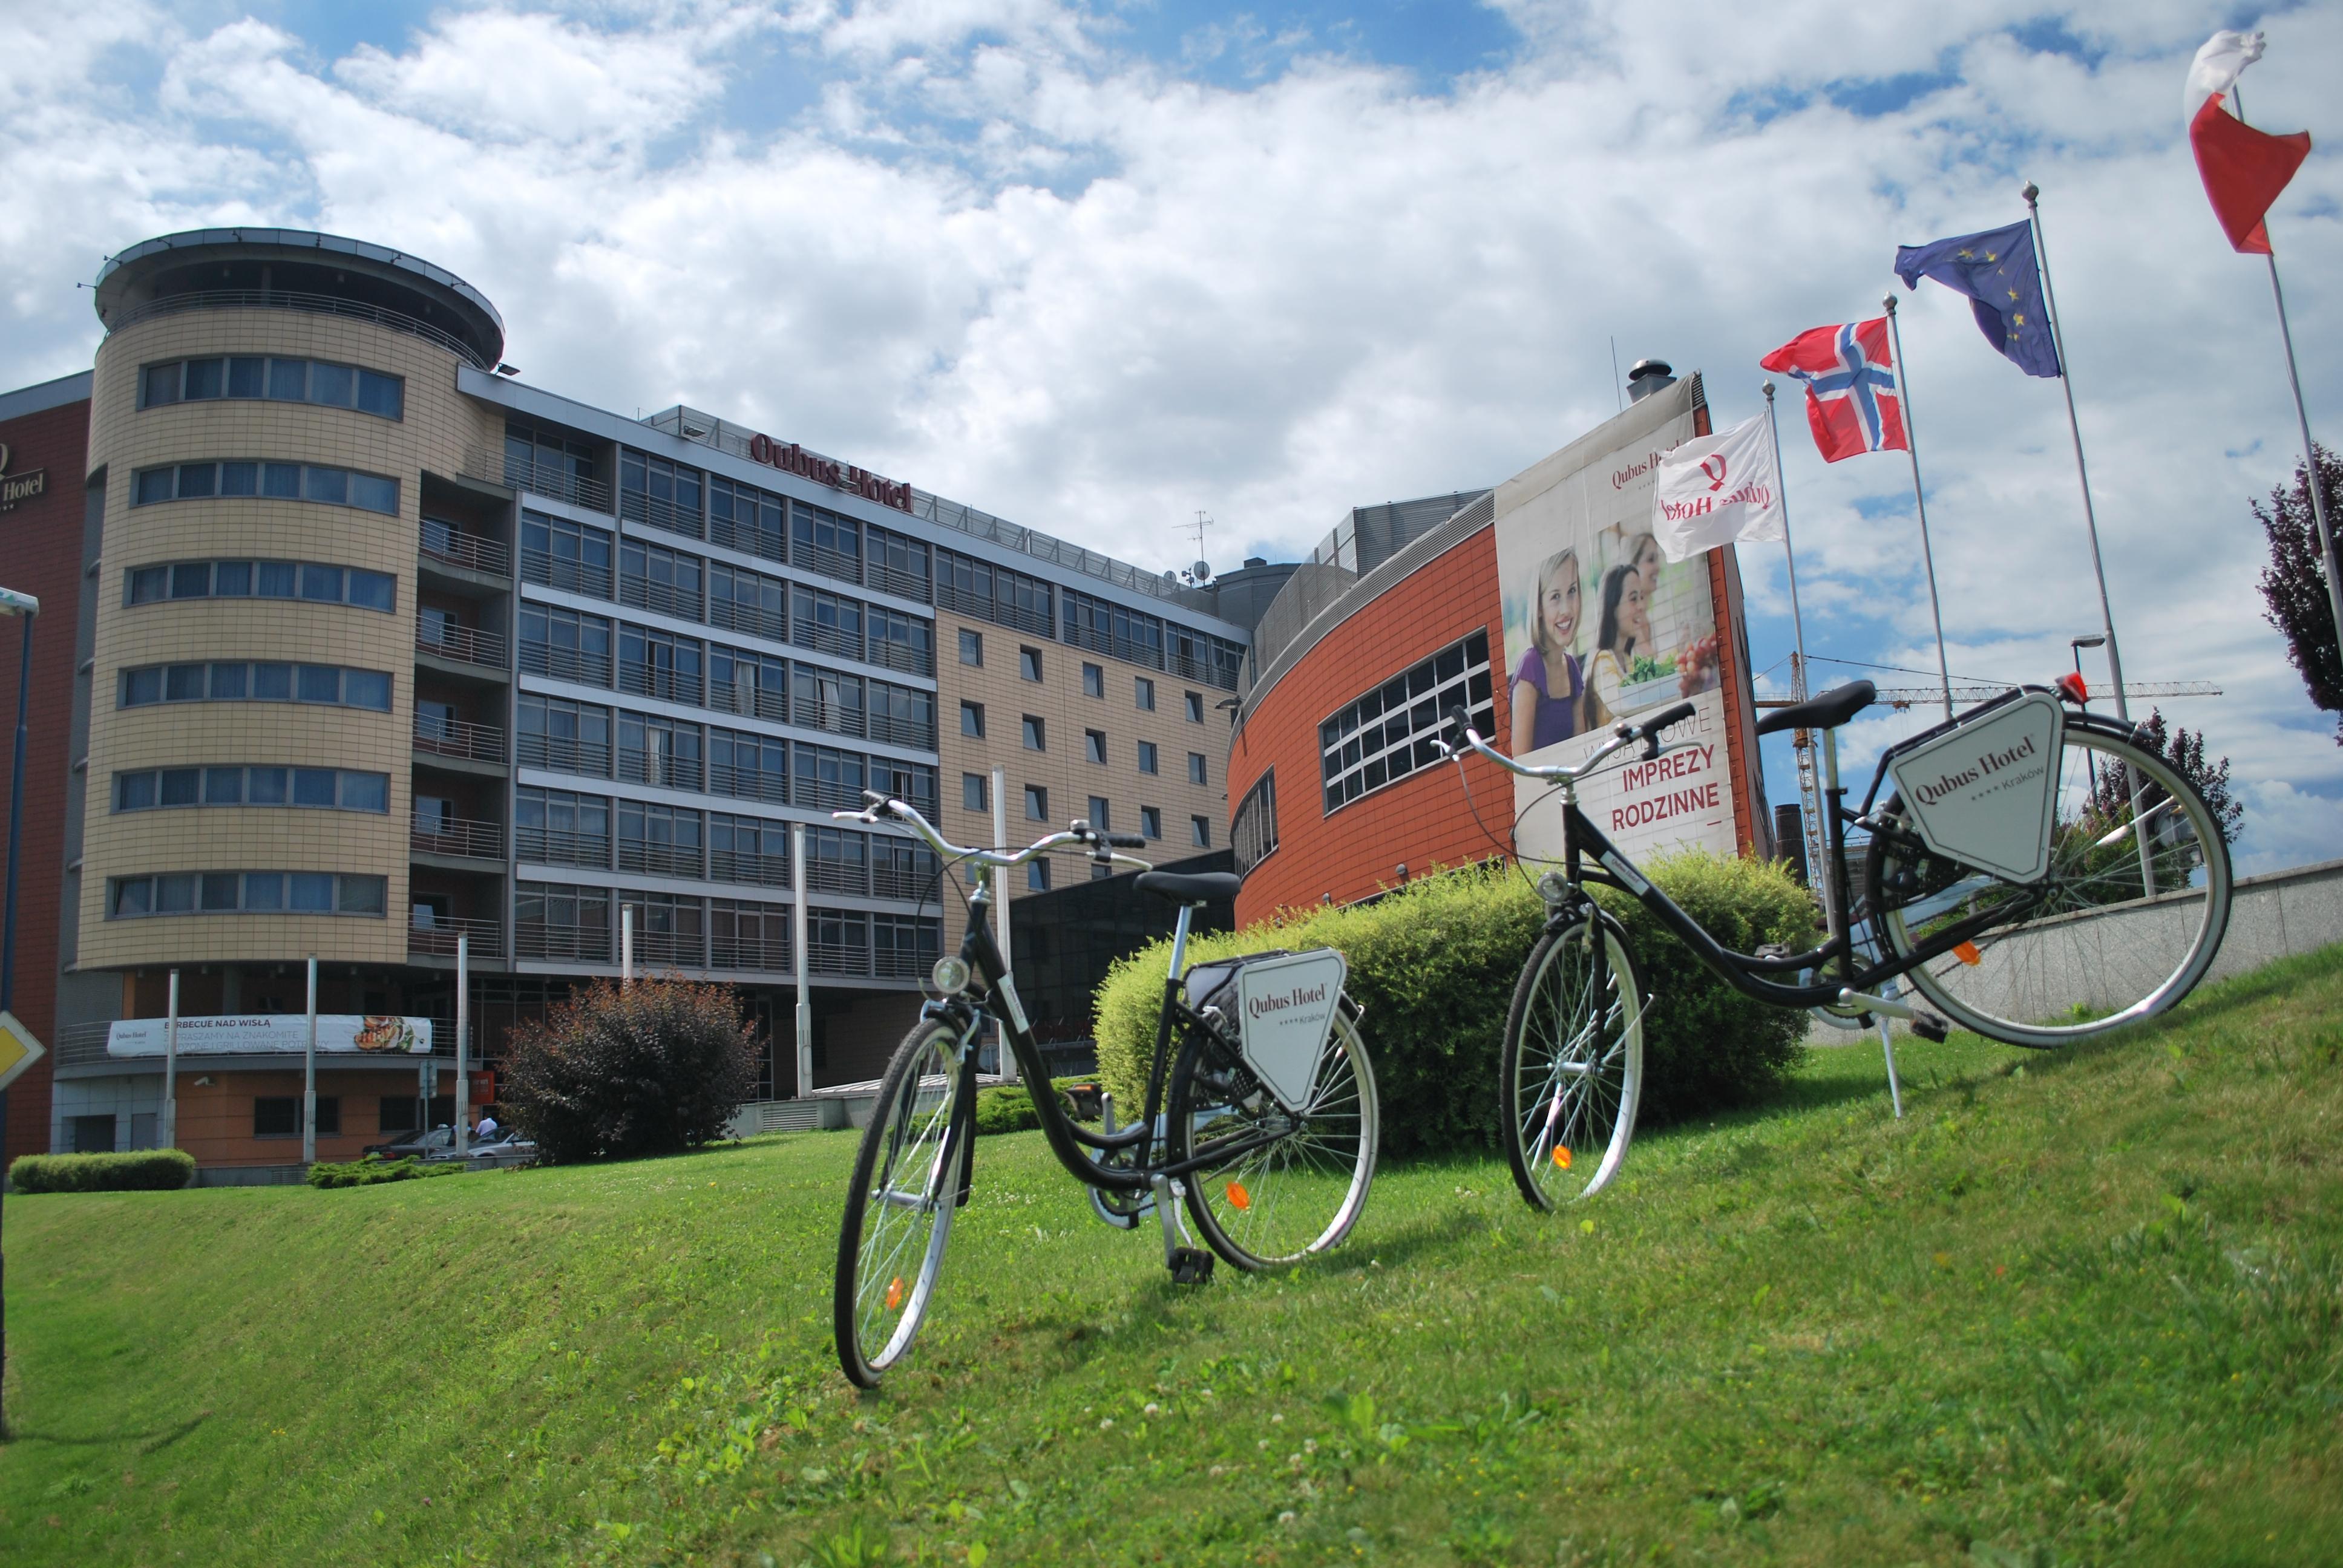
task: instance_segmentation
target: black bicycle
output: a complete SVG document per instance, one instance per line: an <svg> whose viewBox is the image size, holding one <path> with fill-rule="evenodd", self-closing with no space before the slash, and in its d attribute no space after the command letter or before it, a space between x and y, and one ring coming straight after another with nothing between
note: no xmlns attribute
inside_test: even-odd
<svg viewBox="0 0 2343 1568"><path fill-rule="evenodd" d="M1661 755L1661 733L1695 712L1684 702L1640 725L1626 723L1576 768L1523 766L1489 748L1459 707L1448 716L1464 746L1523 777L1553 783L1563 798L1564 860L1539 879L1548 915L1517 983L1502 1050L1500 1091L1510 1161L1525 1201L1543 1210L1596 1192L1617 1172L1632 1135L1642 1076L1642 1020L1649 997L1621 925L1584 891L1590 881L1629 893L1730 986L1758 1000L1867 1025L1875 1014L1908 1020L1924 1038L1944 1039L1947 1020L2012 1045L2051 1049L2149 1017L2173 1006L2206 975L2226 930L2232 887L2226 839L2197 788L2124 723L2087 710L2078 679L2052 688L2018 687L1886 750L1859 808L1848 809L1839 779L1834 732L1875 699L1873 683L1859 680L1764 717L1757 732L1820 731L1827 861L1819 870L1828 940L1809 951L1744 953L1727 950L1640 872L1578 805L1577 787L1620 751L1641 741L1644 759ZM1865 832L1859 898L1847 867L1849 828ZM1892 995L1901 978L1942 1012L1932 1014Z"/></svg>
<svg viewBox="0 0 2343 1568"><path fill-rule="evenodd" d="M869 1388L907 1354L933 1301L954 1212L968 1202L972 1182L978 1051L988 1020L997 1028L1030 1085L1045 1139L1066 1170L1089 1187L1098 1216L1120 1229L1135 1228L1151 1210L1161 1221L1167 1265L1179 1283L1208 1281L1214 1255L1249 1271L1294 1263L1339 1243L1357 1221L1374 1173L1378 1140L1377 1091L1339 952L1255 954L1184 970L1192 912L1205 902L1235 896L1236 875L1163 873L1115 849L1143 847L1142 838L1099 831L1081 820L1017 852L951 846L912 806L867 791L868 809L838 819L906 826L947 859L972 866L977 882L960 952L934 965L932 999L887 1068L852 1172L840 1237L834 1293L834 1337L841 1368L852 1382ZM1095 1130L1072 1117L1056 1096L989 920L1000 873L1061 849L1139 869L1138 890L1176 902L1179 910L1141 1120L1118 1128L1110 1096ZM1211 1251L1191 1245L1190 1221Z"/></svg>

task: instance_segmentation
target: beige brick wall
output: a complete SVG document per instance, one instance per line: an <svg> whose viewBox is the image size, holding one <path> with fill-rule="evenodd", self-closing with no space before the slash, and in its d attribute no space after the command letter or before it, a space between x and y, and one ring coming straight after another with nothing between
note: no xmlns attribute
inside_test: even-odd
<svg viewBox="0 0 2343 1568"><path fill-rule="evenodd" d="M1136 855L1160 864L1210 852L1192 845L1191 817L1202 815L1211 822L1212 849L1225 848L1228 809L1222 769L1226 751L1227 716L1214 709L1222 691L1011 628L941 613L937 618L941 829L954 843L990 843L990 815L962 809L961 775L1006 769L1009 842L1019 847L1089 813L1089 796L1102 796L1111 803L1113 831L1137 832L1142 805L1160 808L1164 836ZM980 741L960 735L960 705L965 699L985 705L987 734ZM1049 822L1032 822L1024 817L1024 788L1037 784L1049 789ZM958 661L960 630L977 631L983 638L983 666L972 668ZM1030 714L1044 720L1047 750L1038 753L1023 748L1021 718ZM1065 855L1054 859L1053 887L1089 876L1085 861ZM957 898L946 905L946 951L956 947L964 920ZM1037 684L1021 678L1020 654L1022 647L1041 651L1042 679ZM1155 682L1156 708L1151 713L1136 707L1133 680L1144 675ZM1086 761L1085 730L1104 732L1108 760L1102 765ZM1081 673L1086 661L1104 670L1104 696L1085 696ZM1139 772L1138 743L1144 739L1158 745L1159 773ZM1193 690L1202 697L1203 723L1188 722L1183 694ZM1206 785L1190 783L1189 753L1207 758ZM1013 896L1027 896L1022 872L1016 875Z"/></svg>
<svg viewBox="0 0 2343 1568"><path fill-rule="evenodd" d="M457 357L421 339L368 324L288 310L192 311L141 322L108 337L96 355L89 464L105 474L105 528L93 673L78 962L85 968L317 956L333 961L404 962L420 473L456 474L500 437L481 408L455 391ZM170 870L337 870L386 876L389 897L386 918L218 915L106 920L107 878ZM388 773L391 806L387 816L292 808L199 808L113 815L111 793L115 772L163 765L241 764L337 766ZM270 355L347 363L405 377L404 419L309 405L229 399L137 409L140 367L160 361L221 354ZM391 713L280 703L198 703L117 709L118 672L126 668L193 658L327 663L391 672ZM398 580L396 612L279 600L228 599L124 606L125 571L172 560L243 558L313 561L391 572ZM129 506L135 472L158 464L206 459L258 459L328 465L390 476L400 484L397 518L333 505L242 498Z"/></svg>

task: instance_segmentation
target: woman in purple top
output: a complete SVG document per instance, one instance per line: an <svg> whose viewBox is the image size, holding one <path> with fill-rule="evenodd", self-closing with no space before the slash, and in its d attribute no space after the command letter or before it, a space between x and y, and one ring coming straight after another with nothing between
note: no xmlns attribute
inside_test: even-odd
<svg viewBox="0 0 2343 1568"><path fill-rule="evenodd" d="M1578 558L1574 548L1548 557L1536 575L1531 602L1531 646L1525 649L1513 675L1509 695L1512 715L1512 755L1519 757L1573 738L1579 730L1584 690L1581 662L1569 649L1577 630L1583 599Z"/></svg>

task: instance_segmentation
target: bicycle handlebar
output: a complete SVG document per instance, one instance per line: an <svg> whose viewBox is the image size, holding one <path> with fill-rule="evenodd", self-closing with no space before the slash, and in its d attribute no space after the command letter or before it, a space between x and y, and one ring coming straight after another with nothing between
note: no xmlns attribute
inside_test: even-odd
<svg viewBox="0 0 2343 1568"><path fill-rule="evenodd" d="M1013 851L953 845L911 805L874 791L864 790L865 809L860 812L832 811L833 819L857 821L872 827L886 819L900 822L947 859L972 860L982 866L1008 869L1069 844L1081 845L1104 863L1121 863L1143 870L1153 870L1152 863L1111 852L1111 847L1140 848L1147 842L1141 835L1107 833L1091 829L1086 820L1077 819L1066 832L1050 834L1021 849Z"/></svg>
<svg viewBox="0 0 2343 1568"><path fill-rule="evenodd" d="M1611 739L1575 768L1561 766L1535 767L1523 764L1493 749L1473 729L1469 713L1461 704L1451 707L1448 722L1457 730L1466 749L1474 751L1518 776L1548 781L1573 782L1590 775L1616 751L1639 740L1645 742L1644 758L1654 758L1661 752L1660 732L1694 715L1695 704L1684 700L1641 725L1621 723ZM1456 749L1443 739L1434 739L1446 754L1454 755Z"/></svg>

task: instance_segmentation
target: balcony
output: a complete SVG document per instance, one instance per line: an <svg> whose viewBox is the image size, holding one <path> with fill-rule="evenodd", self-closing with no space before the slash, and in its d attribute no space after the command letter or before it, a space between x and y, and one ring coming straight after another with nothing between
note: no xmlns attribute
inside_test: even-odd
<svg viewBox="0 0 2343 1568"><path fill-rule="evenodd" d="M716 762L709 766L709 792L731 798L759 800L774 804L788 804L787 775L776 769L741 768L730 763Z"/></svg>
<svg viewBox="0 0 2343 1568"><path fill-rule="evenodd" d="M910 900L928 900L933 898L938 889L937 867L931 863L923 867L898 864L883 858L872 867L871 895L878 898Z"/></svg>
<svg viewBox="0 0 2343 1568"><path fill-rule="evenodd" d="M622 838L617 842L619 870L668 877L697 879L700 878L702 859L700 848Z"/></svg>
<svg viewBox="0 0 2343 1568"><path fill-rule="evenodd" d="M468 453L464 475L607 515L611 513L609 487L562 466L475 448Z"/></svg>
<svg viewBox="0 0 2343 1568"><path fill-rule="evenodd" d="M679 507L670 499L653 497L639 491L627 490L620 493L620 516L628 521L638 522L697 539L703 536L703 518L697 509Z"/></svg>
<svg viewBox="0 0 2343 1568"><path fill-rule="evenodd" d="M413 746L416 750L492 764L501 764L507 759L504 731L493 726L433 717L418 711L415 719Z"/></svg>
<svg viewBox="0 0 2343 1568"><path fill-rule="evenodd" d="M701 787L702 769L699 758L679 758L659 749L621 747L618 753L618 777L622 780L684 790L699 790Z"/></svg>
<svg viewBox="0 0 2343 1568"><path fill-rule="evenodd" d="M775 687L710 679L709 687L708 708L715 713L761 719L778 723L788 723L788 707L781 690Z"/></svg>
<svg viewBox="0 0 2343 1568"><path fill-rule="evenodd" d="M789 640L789 619L786 612L779 608L769 609L757 604L711 596L708 607L708 625L785 643Z"/></svg>
<svg viewBox="0 0 2343 1568"><path fill-rule="evenodd" d="M526 548L521 551L521 575L524 581L608 601L613 596L613 570L608 566L557 557L546 551Z"/></svg>
<svg viewBox="0 0 2343 1568"><path fill-rule="evenodd" d="M862 806L862 784L800 773L796 786L797 804L807 809L859 810Z"/></svg>
<svg viewBox="0 0 2343 1568"><path fill-rule="evenodd" d="M717 546L736 549L778 562L787 562L786 538L778 528L766 528L760 525L745 525L712 512L708 520L708 540Z"/></svg>
<svg viewBox="0 0 2343 1568"><path fill-rule="evenodd" d="M866 568L863 586L900 598L926 603L930 597L930 582L926 571L912 572L886 565L874 558Z"/></svg>
<svg viewBox="0 0 2343 1568"><path fill-rule="evenodd" d="M699 589L622 574L618 585L618 601L626 605L695 622L702 620L702 597Z"/></svg>
<svg viewBox="0 0 2343 1568"><path fill-rule="evenodd" d="M506 640L498 634L427 618L417 623L416 647L419 653L484 668L501 670L506 665Z"/></svg>
<svg viewBox="0 0 2343 1568"><path fill-rule="evenodd" d="M862 581L860 557L812 542L800 535L795 542L792 553L794 565L802 569L858 585Z"/></svg>
<svg viewBox="0 0 2343 1568"><path fill-rule="evenodd" d="M518 757L521 765L597 778L608 778L612 750L608 743L584 740L574 738L525 733L518 739Z"/></svg>
<svg viewBox="0 0 2343 1568"><path fill-rule="evenodd" d="M503 932L500 920L431 916L427 923L411 923L407 935L407 950L410 956L455 958L459 936L468 938L470 956L481 958L502 957Z"/></svg>
<svg viewBox="0 0 2343 1568"><path fill-rule="evenodd" d="M930 751L937 750L938 739L935 722L931 717L924 719L912 717L900 717L873 711L869 720L869 739L875 741Z"/></svg>
<svg viewBox="0 0 2343 1568"><path fill-rule="evenodd" d="M792 885L789 859L786 855L765 855L721 849L710 851L709 876L711 880L737 884L787 889Z"/></svg>
<svg viewBox="0 0 2343 1568"><path fill-rule="evenodd" d="M552 925L524 921L516 926L517 957L527 960L604 963L612 961L612 939L606 926Z"/></svg>
<svg viewBox="0 0 2343 1568"><path fill-rule="evenodd" d="M468 569L499 578L510 577L511 553L501 543L482 536L466 533L439 519L425 518L421 528L421 553L427 558Z"/></svg>
<svg viewBox="0 0 2343 1568"><path fill-rule="evenodd" d="M618 667L618 690L698 708L701 704L703 690L702 678L695 671L679 671L666 666L637 662L624 662Z"/></svg>
<svg viewBox="0 0 2343 1568"><path fill-rule="evenodd" d="M877 979L920 979L929 975L939 953L920 948L893 948L881 946L875 953L872 972Z"/></svg>
<svg viewBox="0 0 2343 1568"><path fill-rule="evenodd" d="M307 312L362 321L423 339L447 349L483 372L492 369L476 347L440 328L398 311L334 296L274 289L259 290L207 290L154 297L118 312L105 325L109 332L118 332L137 322L176 312L246 308L266 308Z"/></svg>
<svg viewBox="0 0 2343 1568"><path fill-rule="evenodd" d="M609 652L564 647L554 644L525 641L519 646L519 664L523 672L608 689L611 684L613 665Z"/></svg>
<svg viewBox="0 0 2343 1568"><path fill-rule="evenodd" d="M410 850L414 853L500 862L504 856L504 835L501 824L444 817L430 824L419 819L410 824Z"/></svg>
<svg viewBox="0 0 2343 1568"><path fill-rule="evenodd" d="M859 629L851 631L806 617L798 617L789 639L796 646L808 648L837 657L859 660L864 657L862 638Z"/></svg>
<svg viewBox="0 0 2343 1568"><path fill-rule="evenodd" d="M808 694L809 683L800 681L799 699L796 705L796 723L800 727L853 739L864 739L866 731L865 715L861 708L833 701L826 702Z"/></svg>
<svg viewBox="0 0 2343 1568"><path fill-rule="evenodd" d="M652 930L638 929L633 935L633 956L638 967L669 967L681 969L697 969L705 967L706 946L702 933Z"/></svg>
<svg viewBox="0 0 2343 1568"><path fill-rule="evenodd" d="M870 973L870 955L868 948L862 944L809 942L808 947L809 972L817 974L867 978Z"/></svg>
<svg viewBox="0 0 2343 1568"><path fill-rule="evenodd" d="M932 650L893 640L873 637L870 641L868 662L900 672L931 677L934 672Z"/></svg>
<svg viewBox="0 0 2343 1568"><path fill-rule="evenodd" d="M863 862L834 860L809 853L807 866L808 884L814 890L867 897L869 890L868 868Z"/></svg>
<svg viewBox="0 0 2343 1568"><path fill-rule="evenodd" d="M779 973L790 972L792 966L787 935L785 931L771 936L713 937L709 944L709 969Z"/></svg>
<svg viewBox="0 0 2343 1568"><path fill-rule="evenodd" d="M517 858L523 863L608 869L612 841L608 834L588 834L570 829L523 826L515 830Z"/></svg>

